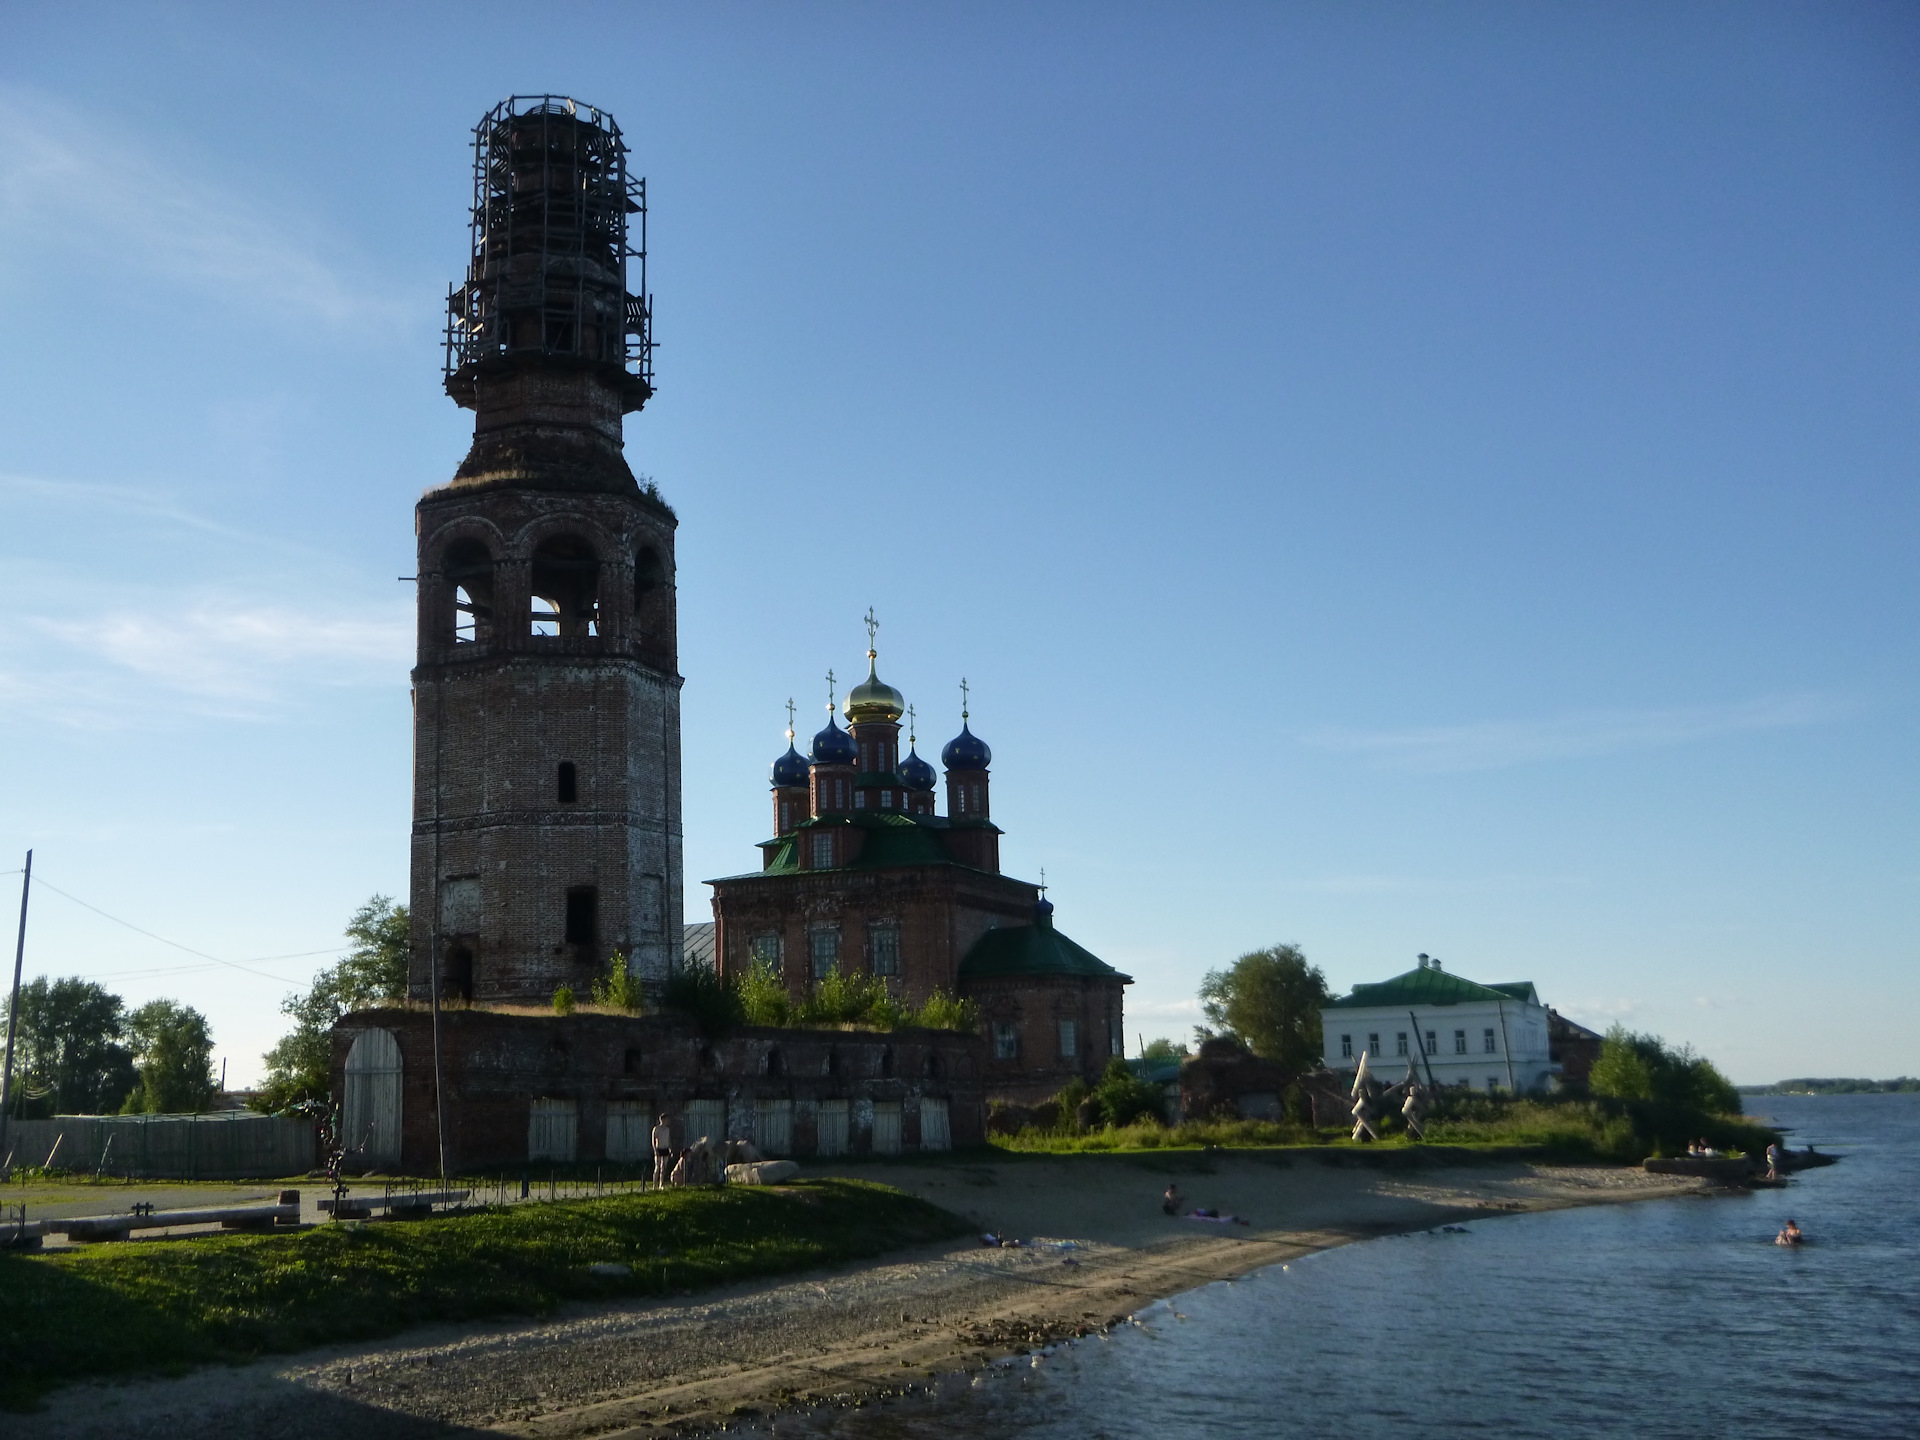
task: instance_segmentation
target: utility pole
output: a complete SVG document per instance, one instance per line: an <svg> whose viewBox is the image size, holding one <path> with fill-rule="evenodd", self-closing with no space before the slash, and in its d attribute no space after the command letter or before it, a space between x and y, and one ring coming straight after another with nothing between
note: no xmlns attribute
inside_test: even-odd
<svg viewBox="0 0 1920 1440"><path fill-rule="evenodd" d="M6 1143L9 1130L12 1098L13 1065L17 1029L19 997L24 953L24 940L29 898L33 851L28 849L24 867L15 963L9 1008L5 1050L4 1071L0 1073L0 1164L10 1155Z"/></svg>

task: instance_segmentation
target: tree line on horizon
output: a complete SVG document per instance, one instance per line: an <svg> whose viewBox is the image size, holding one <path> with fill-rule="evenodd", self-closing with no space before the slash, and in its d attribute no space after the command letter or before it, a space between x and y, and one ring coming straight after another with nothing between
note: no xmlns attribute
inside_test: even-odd
<svg viewBox="0 0 1920 1440"><path fill-rule="evenodd" d="M130 1114L201 1113L211 1108L219 1087L212 1068L212 1033L205 1015L173 999L154 999L129 1012L122 997L78 976L52 979L43 976L22 987L19 997L12 1118L43 1118L58 1114ZM10 1005L0 997L0 1024L6 1023Z"/></svg>

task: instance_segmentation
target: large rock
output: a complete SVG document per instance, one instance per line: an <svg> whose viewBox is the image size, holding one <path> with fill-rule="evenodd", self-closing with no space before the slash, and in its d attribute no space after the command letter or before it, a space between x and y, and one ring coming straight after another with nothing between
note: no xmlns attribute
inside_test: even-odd
<svg viewBox="0 0 1920 1440"><path fill-rule="evenodd" d="M790 1159L728 1165L724 1173L727 1182L731 1184L756 1185L770 1185L784 1183L798 1175L799 1165Z"/></svg>

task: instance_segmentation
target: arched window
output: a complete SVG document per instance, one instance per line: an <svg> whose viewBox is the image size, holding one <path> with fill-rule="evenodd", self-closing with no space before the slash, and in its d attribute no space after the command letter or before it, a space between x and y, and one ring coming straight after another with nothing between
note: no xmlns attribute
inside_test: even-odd
<svg viewBox="0 0 1920 1440"><path fill-rule="evenodd" d="M443 555L442 572L447 583L452 586L453 602L452 629L455 644L482 644L490 638L493 621L493 559L484 543L470 539L457 541Z"/></svg>
<svg viewBox="0 0 1920 1440"><path fill-rule="evenodd" d="M670 591L665 564L659 552L649 546L643 546L635 553L633 575L634 637L644 645L664 640L668 630Z"/></svg>
<svg viewBox="0 0 1920 1440"><path fill-rule="evenodd" d="M598 611L599 563L590 546L576 537L557 537L543 542L534 552L531 569L531 634L537 636L586 637L599 634Z"/></svg>

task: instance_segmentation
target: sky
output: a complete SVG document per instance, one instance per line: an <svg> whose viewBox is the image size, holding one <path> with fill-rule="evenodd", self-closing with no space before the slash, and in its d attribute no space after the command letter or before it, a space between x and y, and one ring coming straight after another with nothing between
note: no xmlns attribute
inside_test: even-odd
<svg viewBox="0 0 1920 1440"><path fill-rule="evenodd" d="M206 1012L234 1086L258 1079L286 997L338 952L347 916L373 893L406 894L414 502L463 458L472 423L441 391L440 317L465 260L473 123L508 93L561 92L613 113L649 186L659 394L626 428L629 460L677 509L688 915L709 914L705 879L755 868L790 695L807 734L825 720L825 673L855 674L875 607L883 675L916 705L923 754L958 730L962 676L993 766L1005 869L1049 882L1060 928L1129 975L1129 1037L1188 1034L1200 977L1258 946L1297 943L1338 991L1410 969L1420 951L1479 981L1529 980L1565 1015L1690 1043L1742 1083L1808 1074L1920 1074L1919 511L1920 11L1901 4L728 4L110 5L0 6L0 810L0 871L36 850L25 973L91 976L134 1003L170 995Z"/></svg>

